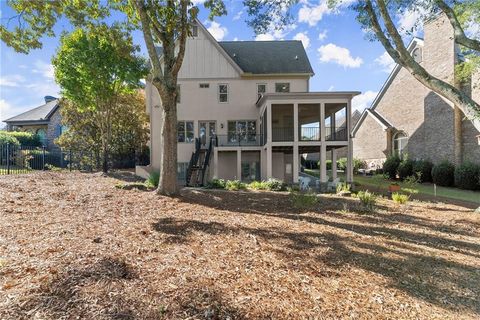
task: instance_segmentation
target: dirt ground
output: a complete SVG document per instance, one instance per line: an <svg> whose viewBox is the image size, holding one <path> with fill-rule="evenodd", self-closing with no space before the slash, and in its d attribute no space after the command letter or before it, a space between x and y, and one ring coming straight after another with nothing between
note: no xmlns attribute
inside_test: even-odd
<svg viewBox="0 0 480 320"><path fill-rule="evenodd" d="M373 213L361 211L357 199L323 195L318 205L310 210L295 210L287 193L184 190L179 198L165 198L148 191L116 189L119 179L92 174L46 173L0 177L0 319L478 319L480 315L480 216L469 209L452 205L412 202L406 207L396 206L389 200L382 199Z"/></svg>

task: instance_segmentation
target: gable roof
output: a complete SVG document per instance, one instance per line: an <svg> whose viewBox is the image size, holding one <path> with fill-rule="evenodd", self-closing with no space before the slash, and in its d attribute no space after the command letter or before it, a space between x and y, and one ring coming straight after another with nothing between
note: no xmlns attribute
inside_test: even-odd
<svg viewBox="0 0 480 320"><path fill-rule="evenodd" d="M393 128L393 125L385 118L379 113L371 108L366 108L363 112L358 120L354 126L352 130L352 136L355 137L356 132L357 132L367 115L369 115L381 125L384 130L386 130L390 128Z"/></svg>
<svg viewBox="0 0 480 320"><path fill-rule="evenodd" d="M301 41L292 40L286 41L222 41L217 43L225 50L232 60L236 62L245 73L256 74L304 74L313 75L314 73L307 55Z"/></svg>
<svg viewBox="0 0 480 320"><path fill-rule="evenodd" d="M5 120L3 121L9 124L18 123L23 123L48 122L50 117L57 109L59 105L59 99L55 99L44 104L40 106L27 111L11 118Z"/></svg>

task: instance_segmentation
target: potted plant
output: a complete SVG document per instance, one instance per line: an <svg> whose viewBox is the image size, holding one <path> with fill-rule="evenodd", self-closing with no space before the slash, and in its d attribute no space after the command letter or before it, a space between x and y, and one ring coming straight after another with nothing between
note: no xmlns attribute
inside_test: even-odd
<svg viewBox="0 0 480 320"><path fill-rule="evenodd" d="M390 184L388 188L389 192L391 193L400 191L401 188L399 184L395 182L394 182Z"/></svg>

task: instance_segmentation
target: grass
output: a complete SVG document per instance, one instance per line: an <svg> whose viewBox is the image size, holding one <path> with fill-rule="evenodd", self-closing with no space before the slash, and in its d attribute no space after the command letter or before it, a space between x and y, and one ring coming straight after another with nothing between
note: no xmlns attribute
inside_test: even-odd
<svg viewBox="0 0 480 320"><path fill-rule="evenodd" d="M465 201L480 204L480 192L447 187L443 187L437 186L436 195L440 197L443 197L455 200ZM370 176L356 175L354 177L354 181L365 187L373 187L383 189L387 189L391 182L390 180L380 179ZM435 196L434 185L429 183L423 183L416 186L419 195ZM319 177L319 170L304 169L305 173L309 174L316 177ZM403 188L409 188L409 185L400 181L396 182ZM338 172L339 178L344 178L345 174L342 172ZM332 175L329 171L327 174Z"/></svg>
<svg viewBox="0 0 480 320"><path fill-rule="evenodd" d="M32 171L34 170L32 170L27 168L14 166L10 166L10 174L15 174L28 173ZM0 175L6 175L8 174L8 170L6 166L0 166Z"/></svg>

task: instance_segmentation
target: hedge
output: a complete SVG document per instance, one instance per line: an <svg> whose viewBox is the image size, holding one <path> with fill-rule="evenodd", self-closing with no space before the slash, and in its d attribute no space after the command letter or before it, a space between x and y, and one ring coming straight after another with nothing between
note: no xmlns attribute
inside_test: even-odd
<svg viewBox="0 0 480 320"><path fill-rule="evenodd" d="M388 175L390 179L395 179L396 177L398 168L401 162L401 160L398 155L392 155L387 158L383 165L383 172Z"/></svg>
<svg viewBox="0 0 480 320"><path fill-rule="evenodd" d="M405 159L407 160L403 160L399 165L397 170L399 178L402 180L403 180L408 177L413 175L414 171L414 161L409 159Z"/></svg>
<svg viewBox="0 0 480 320"><path fill-rule="evenodd" d="M415 174L420 173L419 178L420 182L432 182L432 175L433 163L427 160L419 160L414 162L413 170Z"/></svg>
<svg viewBox="0 0 480 320"><path fill-rule="evenodd" d="M469 162L466 162L456 167L454 173L454 183L456 187L463 189L471 190L475 190L480 189L480 166Z"/></svg>
<svg viewBox="0 0 480 320"><path fill-rule="evenodd" d="M6 144L8 143L14 145L20 145L20 142L16 138L11 135L7 134L7 132L1 131L0 132L0 145Z"/></svg>
<svg viewBox="0 0 480 320"><path fill-rule="evenodd" d="M453 186L454 182L454 173L455 169L454 165L449 162L450 161L445 160L438 164L433 166L432 173L432 179L434 183L440 186Z"/></svg>
<svg viewBox="0 0 480 320"><path fill-rule="evenodd" d="M28 132L14 131L8 132L10 131L0 131L0 143L4 143L2 140L1 136L8 136L13 138L17 140L20 145L25 146L30 146L37 147L42 146L39 135ZM11 143L13 142L8 142Z"/></svg>

